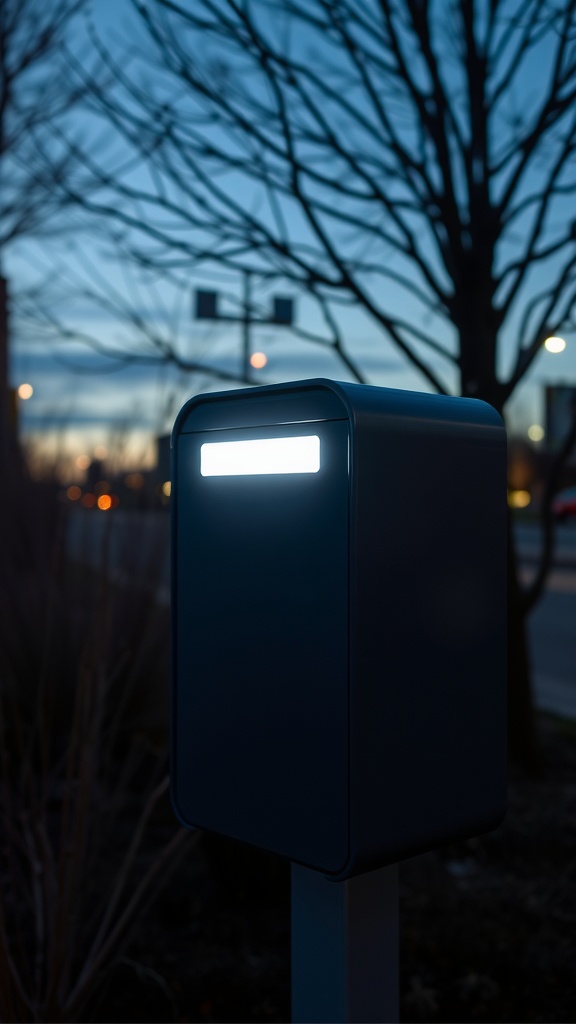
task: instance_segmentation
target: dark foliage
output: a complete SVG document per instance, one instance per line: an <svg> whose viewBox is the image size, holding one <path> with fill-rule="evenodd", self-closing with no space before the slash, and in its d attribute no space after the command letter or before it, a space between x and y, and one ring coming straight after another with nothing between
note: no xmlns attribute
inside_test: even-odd
<svg viewBox="0 0 576 1024"><path fill-rule="evenodd" d="M511 773L509 813L503 825L491 834L405 862L401 867L401 1020L413 1022L541 1022L574 1020L576 985L573 967L576 955L576 807L576 729L571 724L543 716L541 723L544 763L538 778ZM289 1021L289 868L282 861L206 834L155 905L145 929L141 930L122 964L110 971L91 1010L91 1021L272 1022Z"/></svg>

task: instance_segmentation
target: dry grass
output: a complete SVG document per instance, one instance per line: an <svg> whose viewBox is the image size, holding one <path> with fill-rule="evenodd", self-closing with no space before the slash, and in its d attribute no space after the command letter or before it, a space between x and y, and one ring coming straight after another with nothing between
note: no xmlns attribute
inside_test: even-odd
<svg viewBox="0 0 576 1024"><path fill-rule="evenodd" d="M501 827L487 835L409 860L400 865L400 973L401 1019L412 1024L558 1022L576 1020L576 726L541 715L542 769L536 778L511 770L509 812ZM289 958L289 869L282 860L207 834L154 906L145 930L137 934L127 954L142 972L125 963L114 972L94 1018L98 1021L261 1022L284 1022L290 1019Z"/></svg>
<svg viewBox="0 0 576 1024"><path fill-rule="evenodd" d="M168 624L166 612L158 609L149 591L111 584L105 540L99 572L67 564L65 556L66 518L53 486L30 483L15 451L4 453L4 477L12 482L0 513L0 532L4 540L0 566L0 1019L7 1021L79 1021L102 976L120 955L131 929L173 869L192 836L168 824L152 855L143 856L146 835L157 813L166 815L167 683Z"/></svg>

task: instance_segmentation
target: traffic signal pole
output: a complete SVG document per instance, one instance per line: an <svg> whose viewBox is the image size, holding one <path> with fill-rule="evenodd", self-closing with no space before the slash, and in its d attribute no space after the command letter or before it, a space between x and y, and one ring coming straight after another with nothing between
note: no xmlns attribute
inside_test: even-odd
<svg viewBox="0 0 576 1024"><path fill-rule="evenodd" d="M243 368L246 381L250 383L250 360L251 352L250 335L251 313L251 272L246 270L243 273L243 300L242 333Z"/></svg>

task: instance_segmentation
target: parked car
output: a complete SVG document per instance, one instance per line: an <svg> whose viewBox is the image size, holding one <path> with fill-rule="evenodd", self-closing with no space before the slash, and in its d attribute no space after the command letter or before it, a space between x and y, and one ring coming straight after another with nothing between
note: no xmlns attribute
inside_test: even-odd
<svg viewBox="0 0 576 1024"><path fill-rule="evenodd" d="M576 485L561 491L555 498L552 505L553 514L558 521L564 521L571 517L576 517Z"/></svg>

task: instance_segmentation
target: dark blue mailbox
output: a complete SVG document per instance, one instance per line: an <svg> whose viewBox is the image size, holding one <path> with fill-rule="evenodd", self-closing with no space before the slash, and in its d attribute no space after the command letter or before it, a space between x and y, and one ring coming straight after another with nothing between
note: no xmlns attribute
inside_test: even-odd
<svg viewBox="0 0 576 1024"><path fill-rule="evenodd" d="M501 417L484 402L318 380L194 397L180 412L173 431L172 516L172 598L173 653L172 784L174 805L181 820L271 850L338 880L494 827L504 814L506 762L506 508L506 441Z"/></svg>

